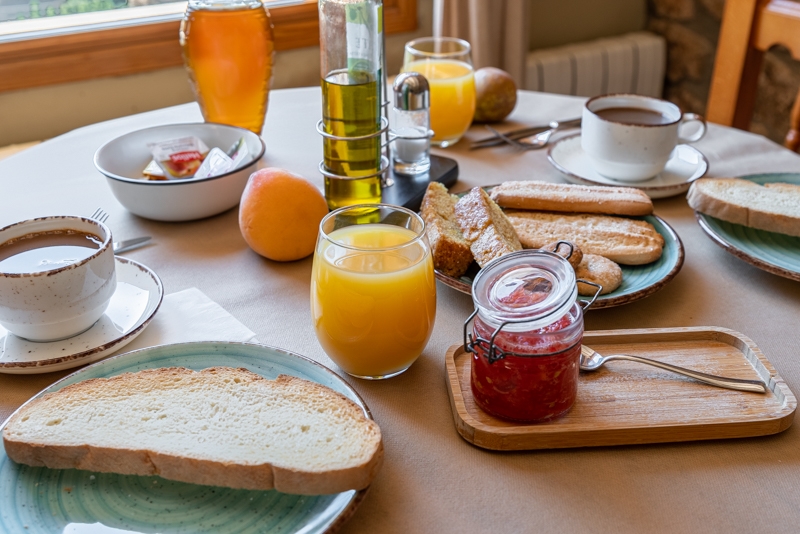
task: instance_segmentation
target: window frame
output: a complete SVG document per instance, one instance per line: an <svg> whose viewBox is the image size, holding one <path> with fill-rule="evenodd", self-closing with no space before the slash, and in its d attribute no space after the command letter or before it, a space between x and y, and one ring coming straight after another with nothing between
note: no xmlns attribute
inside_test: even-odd
<svg viewBox="0 0 800 534"><path fill-rule="evenodd" d="M58 17L0 23L0 92L4 92L110 76L122 76L183 65L178 38L180 22L186 3L182 2ZM275 47L278 51L319 45L317 0L303 0L301 4L278 6L270 9L275 35ZM386 34L414 31L417 27L417 0L384 0L384 21ZM65 22L77 22L73 27ZM75 17L69 21L64 21L68 17Z"/></svg>

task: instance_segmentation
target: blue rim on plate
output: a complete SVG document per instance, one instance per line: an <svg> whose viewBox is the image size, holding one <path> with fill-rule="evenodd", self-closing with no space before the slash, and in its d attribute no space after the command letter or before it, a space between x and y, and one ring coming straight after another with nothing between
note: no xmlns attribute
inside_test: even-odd
<svg viewBox="0 0 800 534"><path fill-rule="evenodd" d="M598 309L614 307L630 303L646 297L656 292L675 277L683 266L685 255L684 248L679 236L667 222L655 215L630 218L648 221L664 239L665 243L661 257L657 260L649 264L633 266L627 265L620 265L623 275L622 284L616 290L605 295L599 296L590 309ZM435 275L439 281L452 288L466 294L471 294L472 281L479 270L478 265L473 262L466 274L459 278L452 277L436 270ZM493 186L483 188L489 192Z"/></svg>
<svg viewBox="0 0 800 534"><path fill-rule="evenodd" d="M800 281L800 237L791 236L743 226L718 219L695 211L695 215L700 227L715 243L734 256L763 270L791 280ZM779 182L800 185L800 173L767 173L742 176L740 178L762 184Z"/></svg>
<svg viewBox="0 0 800 534"><path fill-rule="evenodd" d="M306 534L335 532L354 513L368 489L318 496L289 495L274 491L250 491L175 482L154 476L119 475L70 469L60 470L20 465L9 460L4 449L0 447L0 532L50 533L109 532L105 527L132 532L152 533L301 532ZM34 398L86 379L103 378L150 368L181 366L196 370L217 366L242 367L270 379L286 374L320 383L343 395L361 407L367 417L372 418L368 408L357 392L331 370L305 357L280 349L262 345L226 342L195 342L151 347L112 357L84 368L57 382L38 394Z"/></svg>

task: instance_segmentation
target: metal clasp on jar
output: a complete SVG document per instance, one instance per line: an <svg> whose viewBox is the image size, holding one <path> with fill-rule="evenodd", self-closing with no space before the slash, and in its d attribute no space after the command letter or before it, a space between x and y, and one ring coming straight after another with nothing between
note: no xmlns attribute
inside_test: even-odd
<svg viewBox="0 0 800 534"><path fill-rule="evenodd" d="M532 355L526 354L521 354L509 351L504 351L495 345L495 339L505 326L509 324L516 324L528 322L529 318L513 321L505 321L496 329L488 340L480 337L475 337L468 331L470 322L475 318L479 311L477 307L464 323L463 330L463 346L465 351L471 353L478 354L476 347L480 345L486 353L489 365L508 356L529 357ZM577 301L583 311L587 311L596 300L602 290L602 285L588 281L580 279L576 281L596 287L597 289L590 301L582 300ZM544 356L548 356L560 353L561 351L556 352L536 355L537 357ZM572 245L567 242L558 242L567 244L571 247Z"/></svg>

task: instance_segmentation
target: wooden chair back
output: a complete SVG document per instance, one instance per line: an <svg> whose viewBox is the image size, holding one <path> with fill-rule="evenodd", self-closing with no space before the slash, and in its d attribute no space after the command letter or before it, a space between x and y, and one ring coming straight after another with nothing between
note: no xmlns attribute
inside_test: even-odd
<svg viewBox="0 0 800 534"><path fill-rule="evenodd" d="M795 60L800 60L800 2L788 0L726 0L706 114L709 121L744 129L749 127L755 102L757 85L764 54L770 47L780 44L788 49ZM790 129L784 144L796 152L800 146L800 90L791 113Z"/></svg>

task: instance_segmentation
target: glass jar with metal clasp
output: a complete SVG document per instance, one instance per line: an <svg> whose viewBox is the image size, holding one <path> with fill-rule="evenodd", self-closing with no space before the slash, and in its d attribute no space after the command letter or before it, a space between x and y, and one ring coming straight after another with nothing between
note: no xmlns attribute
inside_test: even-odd
<svg viewBox="0 0 800 534"><path fill-rule="evenodd" d="M476 404L488 413L504 419L526 422L544 422L558 417L569 411L576 400L582 336L584 331L583 311L593 303L601 289L599 285L583 281L598 288L591 301L577 301L577 276L568 261L556 253L543 250L525 250L500 257L484 267L474 279L472 293L475 309L464 325L464 349L472 353L471 388ZM472 331L468 333L469 323L474 319Z"/></svg>

